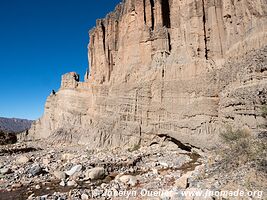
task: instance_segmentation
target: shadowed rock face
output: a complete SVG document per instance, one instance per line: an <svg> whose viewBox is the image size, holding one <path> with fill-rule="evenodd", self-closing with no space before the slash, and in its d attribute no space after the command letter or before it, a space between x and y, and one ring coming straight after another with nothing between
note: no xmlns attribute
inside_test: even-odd
<svg viewBox="0 0 267 200"><path fill-rule="evenodd" d="M45 138L49 137L52 141L73 142L88 144L93 148L98 147L124 146L143 143L156 139L155 135L167 135L184 143L189 143L196 146L211 147L216 144L218 134L227 125L241 128L245 126L255 133L259 132L259 125L265 122L261 112L261 106L266 103L267 76L267 5L266 0L255 1L243 0L191 0L187 1L175 0L126 0L116 7L115 11L107 15L105 19L97 20L97 25L90 33L90 43L88 47L88 54L90 66L90 73L86 73L84 82L79 82L79 76L74 73L67 74L62 77L62 86L58 92L49 96L46 103L44 116L34 123L30 131L29 137L40 138Z"/></svg>
<svg viewBox="0 0 267 200"><path fill-rule="evenodd" d="M0 145L2 145L13 144L17 142L17 138L15 133L5 133L1 131L0 132Z"/></svg>

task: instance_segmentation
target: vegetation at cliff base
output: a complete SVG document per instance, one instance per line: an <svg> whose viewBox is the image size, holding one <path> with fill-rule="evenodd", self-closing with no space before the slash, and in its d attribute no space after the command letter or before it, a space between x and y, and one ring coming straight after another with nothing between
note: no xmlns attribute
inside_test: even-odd
<svg viewBox="0 0 267 200"><path fill-rule="evenodd" d="M267 172L267 144L265 138L260 138L256 136L251 134L248 130L241 130L239 129L235 130L231 127L227 127L225 131L220 134L221 139L223 140L227 147L221 151L222 157L222 163L225 169L232 169L235 167L241 166L247 164L252 167L254 167L261 171Z"/></svg>

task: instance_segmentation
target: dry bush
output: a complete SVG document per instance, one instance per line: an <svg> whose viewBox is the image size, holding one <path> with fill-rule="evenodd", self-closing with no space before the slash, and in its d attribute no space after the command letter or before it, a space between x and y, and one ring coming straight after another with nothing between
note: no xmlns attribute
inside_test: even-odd
<svg viewBox="0 0 267 200"><path fill-rule="evenodd" d="M234 130L228 127L225 132L221 133L221 137L227 147L221 150L223 168L229 170L234 169L234 167L242 166L243 165L248 164L252 167L254 167L261 171L266 171L267 167L267 159L266 161L267 155L266 151L267 149L267 144L265 139L261 139L251 135L248 131L244 130Z"/></svg>
<svg viewBox="0 0 267 200"><path fill-rule="evenodd" d="M265 105L264 105L261 107L262 117L267 118L267 106Z"/></svg>
<svg viewBox="0 0 267 200"><path fill-rule="evenodd" d="M129 152L133 152L139 150L141 148L140 144L135 144L132 148L128 149Z"/></svg>

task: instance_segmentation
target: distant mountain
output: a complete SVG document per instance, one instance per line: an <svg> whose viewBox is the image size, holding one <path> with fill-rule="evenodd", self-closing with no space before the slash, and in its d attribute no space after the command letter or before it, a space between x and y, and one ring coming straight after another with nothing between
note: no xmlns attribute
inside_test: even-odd
<svg viewBox="0 0 267 200"><path fill-rule="evenodd" d="M13 133L19 133L26 130L30 128L33 121L31 120L24 119L10 118L4 118L0 117L0 131L4 132Z"/></svg>

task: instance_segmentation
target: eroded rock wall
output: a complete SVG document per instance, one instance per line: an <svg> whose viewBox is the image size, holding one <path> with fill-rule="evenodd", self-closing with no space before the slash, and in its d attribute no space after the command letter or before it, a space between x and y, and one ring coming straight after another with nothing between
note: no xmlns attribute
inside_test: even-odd
<svg viewBox="0 0 267 200"><path fill-rule="evenodd" d="M74 73L63 77L62 86L58 93L49 97L47 102L44 116L32 126L31 136L45 138L52 135L54 140L71 141L89 144L91 148L98 147L123 146L152 141L158 135L169 135L185 143L203 147L210 147L215 145L219 134L225 126L229 125L241 128L245 126L253 132L259 131L259 125L265 122L261 114L261 106L265 104L267 84L266 74L267 16L267 0L250 1L246 0L125 0L122 4L118 5L115 10L103 19L97 21L96 27L90 31L90 43L88 47L88 54L90 66L90 72L85 75L85 82L78 82Z"/></svg>

